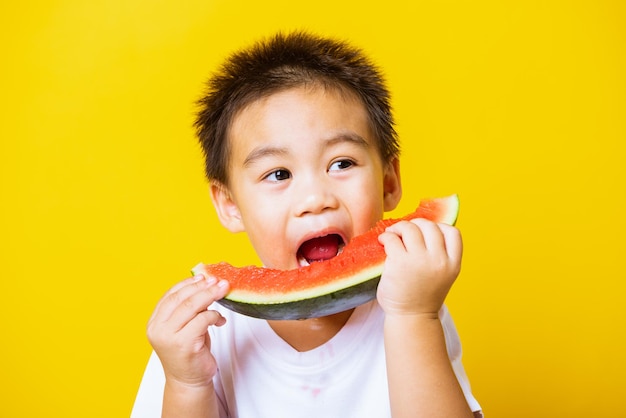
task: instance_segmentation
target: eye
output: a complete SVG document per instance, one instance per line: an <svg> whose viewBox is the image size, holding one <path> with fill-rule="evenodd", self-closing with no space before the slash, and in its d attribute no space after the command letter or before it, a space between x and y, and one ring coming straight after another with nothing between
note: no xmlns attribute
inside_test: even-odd
<svg viewBox="0 0 626 418"><path fill-rule="evenodd" d="M354 165L354 162L350 160L340 160L332 163L329 169L329 171L338 170L344 170Z"/></svg>
<svg viewBox="0 0 626 418"><path fill-rule="evenodd" d="M282 169L278 169L268 174L264 179L274 182L277 182L285 180L291 178L291 174L289 171Z"/></svg>

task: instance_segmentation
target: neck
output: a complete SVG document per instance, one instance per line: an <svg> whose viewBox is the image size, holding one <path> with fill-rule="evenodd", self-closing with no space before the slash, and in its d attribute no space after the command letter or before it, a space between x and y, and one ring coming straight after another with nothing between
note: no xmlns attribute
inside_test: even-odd
<svg viewBox="0 0 626 418"><path fill-rule="evenodd" d="M346 323L350 317L354 309L323 317L300 320L278 321L270 320L268 323L275 333L296 350L302 352L314 349L328 342Z"/></svg>

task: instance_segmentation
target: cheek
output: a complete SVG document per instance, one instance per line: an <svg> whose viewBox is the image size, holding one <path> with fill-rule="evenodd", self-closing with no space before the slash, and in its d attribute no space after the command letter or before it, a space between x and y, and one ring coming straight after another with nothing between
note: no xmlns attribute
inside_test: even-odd
<svg viewBox="0 0 626 418"><path fill-rule="evenodd" d="M360 197L358 198L352 199L351 214L353 230L354 235L360 235L366 232L375 225L376 222L383 218L384 212L381 200L377 195L374 199L373 192L361 192ZM369 197L365 196L370 193Z"/></svg>
<svg viewBox="0 0 626 418"><path fill-rule="evenodd" d="M359 184L349 188L348 192L352 197L353 201L359 201L362 205L366 205L369 207L382 206L383 200L383 183L382 178L376 177L366 177L359 182Z"/></svg>
<svg viewBox="0 0 626 418"><path fill-rule="evenodd" d="M286 234L283 215L277 212L275 206L268 206L261 204L249 208L245 217L246 221L245 227L248 238L259 258L264 265L270 267L279 267L280 261L284 259L287 251L286 247L285 234Z"/></svg>

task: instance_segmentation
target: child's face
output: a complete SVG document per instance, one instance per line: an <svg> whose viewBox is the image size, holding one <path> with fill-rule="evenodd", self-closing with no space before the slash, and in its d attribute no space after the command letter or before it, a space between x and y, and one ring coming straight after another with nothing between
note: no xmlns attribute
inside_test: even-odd
<svg viewBox="0 0 626 418"><path fill-rule="evenodd" d="M233 232L246 231L264 266L282 269L292 269L316 259L334 256L341 247L353 237L366 231L383 216L384 211L393 209L400 199L401 191L397 160L385 165L381 160L375 140L369 126L365 109L361 102L354 98L331 89L313 88L296 88L274 94L254 102L240 112L233 122L229 137L231 153L228 188L218 185L212 185L212 197L222 223Z"/></svg>

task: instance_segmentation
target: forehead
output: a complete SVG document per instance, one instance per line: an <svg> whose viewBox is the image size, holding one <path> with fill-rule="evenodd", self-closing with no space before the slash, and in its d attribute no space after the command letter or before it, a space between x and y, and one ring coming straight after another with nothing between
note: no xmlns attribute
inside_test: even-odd
<svg viewBox="0 0 626 418"><path fill-rule="evenodd" d="M375 140L373 136L370 122L366 108L356 94L344 89L324 87L317 85L306 85L279 91L252 101L235 114L230 127L228 138L230 148L238 148L241 141L245 142L255 138L262 138L277 140L290 138L294 140L312 135L322 135L335 133L339 131L353 132L364 137L374 145Z"/></svg>

